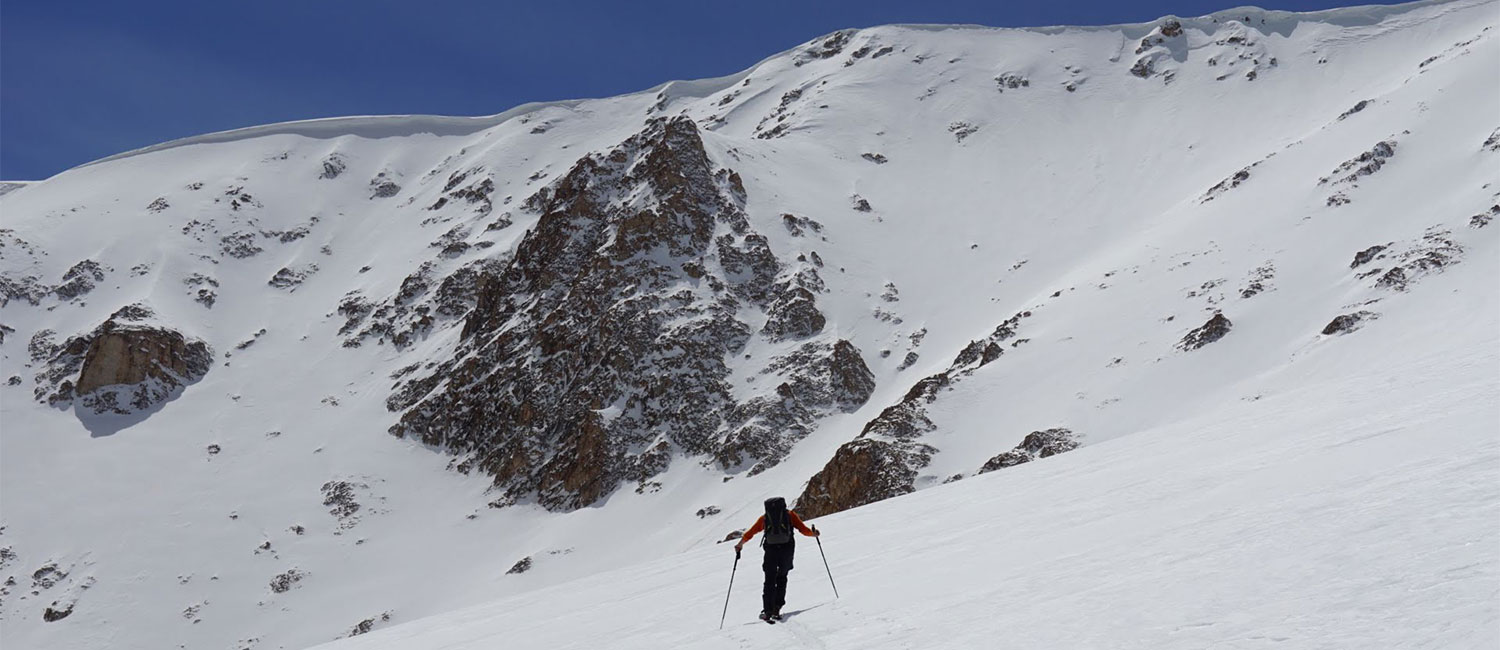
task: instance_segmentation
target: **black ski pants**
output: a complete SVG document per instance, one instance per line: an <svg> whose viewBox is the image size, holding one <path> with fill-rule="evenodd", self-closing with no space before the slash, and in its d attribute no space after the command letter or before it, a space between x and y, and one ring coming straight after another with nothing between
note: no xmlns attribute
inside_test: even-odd
<svg viewBox="0 0 1500 650"><path fill-rule="evenodd" d="M766 574L763 590L763 610L768 614L779 614L785 603L788 573L792 570L795 544L790 542L783 544L764 544L763 570Z"/></svg>

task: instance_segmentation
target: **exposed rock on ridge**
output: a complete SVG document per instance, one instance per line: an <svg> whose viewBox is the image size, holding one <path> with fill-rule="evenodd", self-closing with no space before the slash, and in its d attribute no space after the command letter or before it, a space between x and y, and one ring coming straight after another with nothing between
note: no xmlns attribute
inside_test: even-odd
<svg viewBox="0 0 1500 650"><path fill-rule="evenodd" d="M919 441L922 435L937 428L927 416L925 407L938 399L942 390L1002 356L1005 352L1001 342L1015 337L1022 320L1031 316L1031 311L1023 311L1004 321L989 335L966 346L946 370L919 380L898 403L888 407L866 425L856 439L840 447L825 467L811 478L796 502L798 512L809 519L915 491L918 472L929 464L937 448Z"/></svg>
<svg viewBox="0 0 1500 650"><path fill-rule="evenodd" d="M37 377L36 398L56 406L68 406L76 397L81 404L97 413L125 414L145 410L163 402L184 385L196 382L209 372L213 354L206 343L188 338L181 333L166 327L141 323L152 316L150 310L138 305L130 305L118 311L96 329L84 335L72 337L59 346L50 342L50 332L40 332L31 342L31 353L34 361L45 361L45 368Z"/></svg>
<svg viewBox="0 0 1500 650"><path fill-rule="evenodd" d="M403 413L392 434L413 437L461 455L454 468L490 472L502 494L494 506L532 499L550 509L566 510L593 504L627 480L646 486L679 453L706 457L727 471L758 471L779 462L815 419L836 409L858 408L873 389L873 379L856 349L846 342L809 341L792 354L798 359L766 370L785 377L774 393L738 402L731 394L726 356L739 353L755 333L738 315L745 309L770 315L763 334L774 339L806 339L819 333L827 319L814 306L821 283L813 267L783 264L744 217L745 190L736 173L713 167L694 122L680 117L650 119L644 130L607 153L584 156L566 174L521 204L541 216L504 266L475 268L474 296L454 358L399 386L387 406Z"/></svg>

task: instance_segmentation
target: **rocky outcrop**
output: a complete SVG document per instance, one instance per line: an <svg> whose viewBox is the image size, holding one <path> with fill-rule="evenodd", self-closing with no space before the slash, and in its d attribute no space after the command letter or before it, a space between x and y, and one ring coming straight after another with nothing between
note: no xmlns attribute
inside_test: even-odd
<svg viewBox="0 0 1500 650"><path fill-rule="evenodd" d="M44 609L43 618L44 622L55 622L64 619L73 613L75 602L60 603L55 601L51 605Z"/></svg>
<svg viewBox="0 0 1500 650"><path fill-rule="evenodd" d="M855 34L856 30L842 30L828 35L804 47L794 59L794 66L801 66L812 61L834 57L843 51Z"/></svg>
<svg viewBox="0 0 1500 650"><path fill-rule="evenodd" d="M1379 316L1375 313L1364 309L1353 313L1336 316L1320 333L1327 336L1352 332L1360 328L1365 321L1372 320Z"/></svg>
<svg viewBox="0 0 1500 650"><path fill-rule="evenodd" d="M988 335L965 346L945 371L921 379L895 404L888 407L866 424L857 438L841 446L825 467L811 478L796 502L797 512L809 518L836 512L914 491L919 471L928 465L938 449L921 441L923 435L938 428L927 415L927 407L938 399L943 391L1004 355L1003 342L1015 337L1023 320L1033 315L1030 311L1022 311L1001 323Z"/></svg>
<svg viewBox="0 0 1500 650"><path fill-rule="evenodd" d="M1025 463L1040 458L1044 458L1076 449L1080 444L1073 432L1065 428L1054 428L1030 433L1015 447L988 460L977 472L981 474Z"/></svg>
<svg viewBox="0 0 1500 650"><path fill-rule="evenodd" d="M1219 340L1229 333L1232 327L1232 322L1221 313L1216 313L1205 324L1189 332L1176 346L1180 349L1186 351L1195 350Z"/></svg>
<svg viewBox="0 0 1500 650"><path fill-rule="evenodd" d="M54 294L61 300L70 300L85 295L94 289L98 283L104 280L106 269L96 262L89 260L83 260L72 267L65 273L60 284L53 289Z"/></svg>
<svg viewBox="0 0 1500 650"><path fill-rule="evenodd" d="M1451 231L1433 226L1420 237L1400 244L1392 243L1385 246L1373 246L1357 254L1351 268L1379 260L1395 265L1390 268L1377 267L1360 274L1360 278L1379 275L1375 283L1376 288L1404 291L1427 275L1439 272L1461 261L1465 252L1465 247L1454 239Z"/></svg>
<svg viewBox="0 0 1500 650"><path fill-rule="evenodd" d="M715 458L723 468L732 469L749 466L749 475L757 474L787 457L793 443L811 433L810 425L823 414L833 411L852 412L864 404L875 388L874 377L856 347L844 339L831 345L819 342L805 344L793 353L777 359L761 373L783 379L772 394L754 397L734 408L727 419L730 432L719 446Z"/></svg>
<svg viewBox="0 0 1500 650"><path fill-rule="evenodd" d="M1003 93L1007 88L1012 90L1029 87L1030 83L1028 78L1020 73L1012 72L1005 72L995 77L998 87L999 92Z"/></svg>
<svg viewBox="0 0 1500 650"><path fill-rule="evenodd" d="M790 338L805 338L821 332L826 323L826 317L815 307L815 296L803 287L794 287L777 298L771 307L768 320L761 331L773 340L782 340Z"/></svg>
<svg viewBox="0 0 1500 650"><path fill-rule="evenodd" d="M1371 149L1342 163L1331 172L1329 176L1320 179L1319 184L1330 184L1334 185L1352 183L1362 177L1371 175L1379 171L1389 159L1395 156L1397 143L1393 140L1378 141Z"/></svg>
<svg viewBox="0 0 1500 650"><path fill-rule="evenodd" d="M1356 254L1349 268L1356 268L1377 258L1380 253L1386 249L1389 245L1374 245Z"/></svg>
<svg viewBox="0 0 1500 650"><path fill-rule="evenodd" d="M706 457L727 471L763 469L779 461L817 418L867 399L872 379L851 345L814 339L826 321L812 301L821 284L813 266L791 267L780 260L744 217L745 190L736 173L713 167L694 122L680 117L650 119L645 129L606 153L586 155L564 174L520 204L540 216L509 258L472 268L472 300L462 319L461 340L451 359L400 379L387 405L402 416L389 431L456 453L455 470L489 472L502 495L493 506L532 500L550 509L567 510L593 504L627 480L644 487L679 454ZM780 379L773 393L739 401L730 393L728 360L758 334L739 317L742 311L768 314L765 336L781 339L811 338L795 352L804 362L769 366ZM339 309L356 322L375 307L353 301ZM456 188L469 179L454 177L449 184Z"/></svg>
<svg viewBox="0 0 1500 650"><path fill-rule="evenodd" d="M919 468L925 466L936 449L927 445L902 443L862 437L840 447L822 470L813 476L796 502L796 510L806 520L912 492Z"/></svg>
<svg viewBox="0 0 1500 650"><path fill-rule="evenodd" d="M200 380L209 370L214 355L208 345L164 326L141 323L151 316L149 309L133 304L117 312L96 329L84 335L72 337L62 344L52 344L45 331L33 339L31 349L34 361L44 361L44 369L37 376L39 400L58 406L65 406L75 399L94 412L124 414L145 410L163 402L182 387Z"/></svg>
<svg viewBox="0 0 1500 650"><path fill-rule="evenodd" d="M1468 223L1469 226L1476 229L1485 227L1493 220L1496 215L1500 215L1500 204L1496 204L1491 206L1487 211L1481 212L1471 216Z"/></svg>

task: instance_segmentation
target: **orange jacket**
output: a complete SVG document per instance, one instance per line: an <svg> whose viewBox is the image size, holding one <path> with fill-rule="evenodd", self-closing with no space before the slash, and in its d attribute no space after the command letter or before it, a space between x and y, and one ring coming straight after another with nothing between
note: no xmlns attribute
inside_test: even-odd
<svg viewBox="0 0 1500 650"><path fill-rule="evenodd" d="M807 527L794 510L788 510L790 522L796 529L806 536L816 536L815 532ZM761 515L752 527L744 533L739 543L742 545L749 541L754 535L764 530L765 526L765 516Z"/></svg>

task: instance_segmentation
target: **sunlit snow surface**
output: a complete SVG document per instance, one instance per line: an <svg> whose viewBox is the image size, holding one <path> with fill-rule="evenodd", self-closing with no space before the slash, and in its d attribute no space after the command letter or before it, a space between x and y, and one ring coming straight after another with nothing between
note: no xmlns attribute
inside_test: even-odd
<svg viewBox="0 0 1500 650"><path fill-rule="evenodd" d="M1486 648L1500 641L1500 225L1472 226L1500 197L1500 152L1487 147L1500 125L1500 4L1458 0L1298 15L1241 8L1183 22L1183 36L1136 54L1159 24L1019 30L898 25L858 31L837 56L810 60L801 46L725 79L674 83L632 96L528 106L491 118L356 118L276 125L179 141L0 190L0 274L53 283L86 258L112 269L94 291L72 302L11 300L1 311L0 487L0 581L0 644L8 648L303 648L345 636L367 619L375 631L345 643L366 648L610 647L1055 648ZM817 297L831 330L861 348L878 388L862 411L825 420L782 464L751 478L676 458L655 493L624 486L599 506L561 515L526 506L490 510L485 477L446 470L450 457L385 433L396 417L384 408L396 369L451 354L459 328L441 328L413 348L341 347L339 302L351 290L383 300L424 261L437 261L439 278L464 263L511 250L537 218L517 206L588 152L608 151L656 114L697 119L712 161L743 176L750 219L780 257L818 252L829 291ZM741 562L725 631L716 629L733 555L723 537L752 523L763 497L795 494L866 422L1018 311L1030 311L1012 347L929 405L936 454L911 495L817 520L842 597L834 601L814 543L801 542L783 627L758 623L758 549ZM145 419L101 419L36 403L27 344L39 330L81 334L134 301L217 352L210 374ZM973 473L1034 430L1062 426L1084 437L1080 450L982 476ZM1455 263L1415 277L1402 292L1358 275L1420 249L1429 234L1460 247ZM495 216L429 210L452 173L478 167L494 177ZM767 390L759 371L782 345L754 339L734 367L736 390ZM302 239L256 238L264 251L242 260L222 253L221 236L305 227ZM1223 340L1187 353L1173 346L1220 309L1235 325ZM1334 169L1387 140L1396 154L1354 183L1335 182ZM430 244L458 224L494 246L445 261ZM332 516L321 487L336 480L359 485L357 522ZM1348 335L1319 334L1334 317L1366 309L1380 315ZM266 286L279 268L319 266L295 292ZM794 237L781 225L783 212L819 220L822 235ZM194 302L193 273L218 281L213 308ZM1390 244L1390 257L1351 270L1356 252ZM1249 178L1205 201L1212 187L1248 167ZM398 195L372 199L374 178L395 179ZM43 622L47 606L77 601L67 619ZM67 573L45 589L35 576L46 565ZM292 569L303 577L283 593L269 584ZM336 178L319 178L334 153L347 165ZM254 196L250 207L229 208L232 188ZM1143 55L1154 62L1146 79L1129 72ZM1002 87L1005 74L1025 76L1028 86ZM483 230L503 210L515 224ZM784 122L784 137L755 137ZM506 574L524 556L531 570Z"/></svg>

